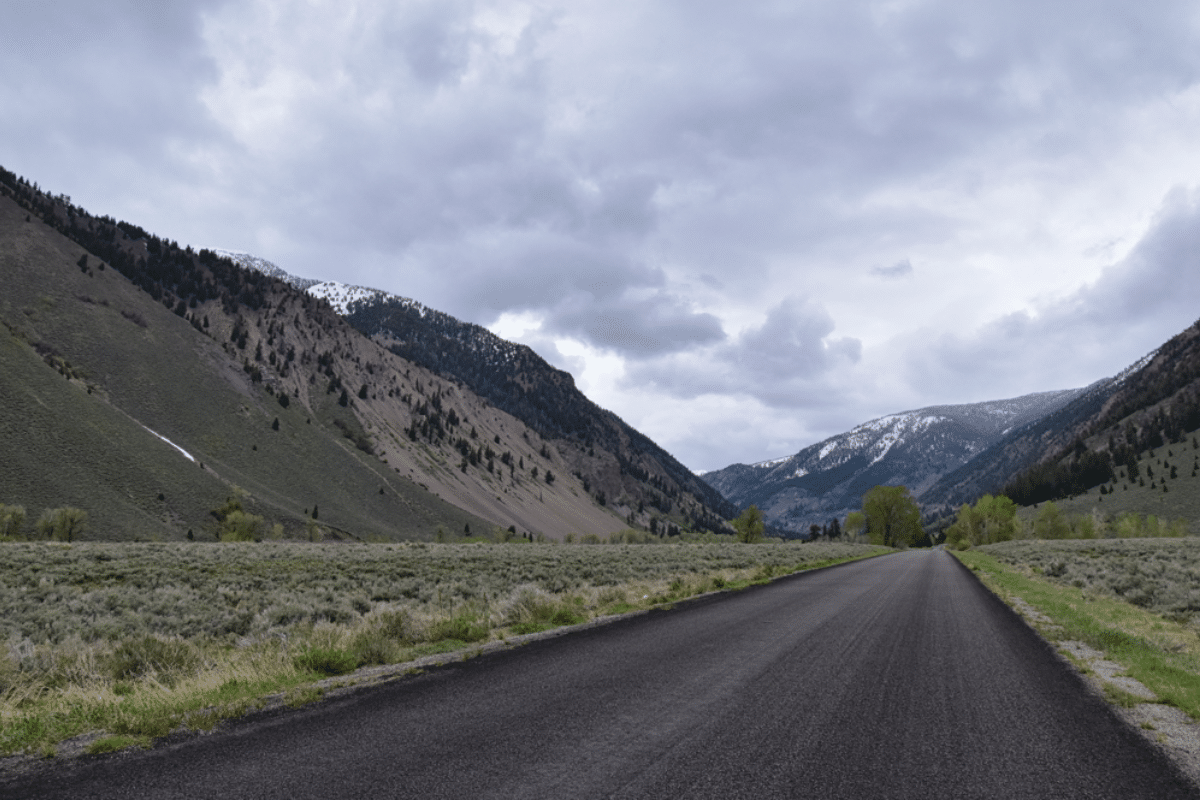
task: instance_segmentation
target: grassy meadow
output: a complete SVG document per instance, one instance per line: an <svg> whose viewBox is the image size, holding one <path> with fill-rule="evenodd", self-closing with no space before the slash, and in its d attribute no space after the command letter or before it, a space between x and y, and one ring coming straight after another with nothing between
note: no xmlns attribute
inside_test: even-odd
<svg viewBox="0 0 1200 800"><path fill-rule="evenodd" d="M202 729L261 705L266 695L283 692L288 703L303 703L321 696L313 682L370 665L395 664L468 645L585 621L600 616L667 604L707 591L738 588L776 576L880 553L881 547L832 543L583 545L507 544L98 543L13 542L0 544L0 642L0 753L38 752L50 755L58 742L93 731L102 734L90 745L93 752L140 744L180 729Z"/></svg>

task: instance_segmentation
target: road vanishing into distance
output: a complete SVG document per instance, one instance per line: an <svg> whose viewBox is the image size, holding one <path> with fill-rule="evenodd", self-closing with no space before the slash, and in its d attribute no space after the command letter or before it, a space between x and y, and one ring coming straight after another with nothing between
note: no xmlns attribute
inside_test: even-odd
<svg viewBox="0 0 1200 800"><path fill-rule="evenodd" d="M1150 798L1197 798L1197 790L1159 753L1123 724L1028 627L946 552L925 550L900 553L782 579L768 586L708 598L457 663L295 711L279 712L148 752L85 760L22 784L0 786L0 794L26 798L657 798Z"/></svg>

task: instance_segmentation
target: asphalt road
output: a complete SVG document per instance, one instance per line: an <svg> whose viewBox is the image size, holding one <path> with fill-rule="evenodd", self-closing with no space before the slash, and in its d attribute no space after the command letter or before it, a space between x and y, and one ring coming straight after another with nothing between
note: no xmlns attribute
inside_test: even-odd
<svg viewBox="0 0 1200 800"><path fill-rule="evenodd" d="M311 707L242 724L232 730L144 753L93 760L30 785L2 787L1 792L24 798L675 798L1168 798L1200 796L1161 755L1123 725L1025 625L945 552L916 551L858 562L478 658Z"/></svg>

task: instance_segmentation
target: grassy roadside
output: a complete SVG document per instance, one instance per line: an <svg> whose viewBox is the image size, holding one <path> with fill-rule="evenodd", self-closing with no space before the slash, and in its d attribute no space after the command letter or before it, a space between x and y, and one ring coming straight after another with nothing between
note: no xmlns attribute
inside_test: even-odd
<svg viewBox="0 0 1200 800"><path fill-rule="evenodd" d="M1050 619L1049 623L1033 623L1049 641L1081 641L1105 653L1106 657L1126 667L1126 674L1141 683L1157 696L1159 702L1176 707L1195 719L1200 719L1200 639L1195 628L1187 624L1173 621L1125 602L1077 587L1057 584L1035 574L1031 569L1004 563L988 553L973 549L952 554L977 574L986 586L1011 606L1018 597ZM1113 692L1109 697L1121 705L1132 701Z"/></svg>
<svg viewBox="0 0 1200 800"><path fill-rule="evenodd" d="M695 566L604 585L575 584L558 592L524 582L498 596L426 607L385 602L350 620L304 620L255 638L171 637L142 633L111 641L85 642L76 637L35 646L10 642L7 654L0 648L0 754L32 753L52 757L60 743L89 733L88 752L97 753L151 744L153 740L181 730L208 730L221 722L273 704L297 706L319 699L326 692L317 682L336 676L349 683L358 679L350 673L367 666L406 664L425 656L451 652L610 615L651 608L668 608L674 603L706 592L736 590L786 575L879 555L887 550L863 547L824 551L816 544L795 549L788 563L775 558L760 564L714 569L701 558ZM69 601L71 593L59 585L60 601ZM498 555L536 551L495 549ZM698 546L697 558L709 552Z"/></svg>

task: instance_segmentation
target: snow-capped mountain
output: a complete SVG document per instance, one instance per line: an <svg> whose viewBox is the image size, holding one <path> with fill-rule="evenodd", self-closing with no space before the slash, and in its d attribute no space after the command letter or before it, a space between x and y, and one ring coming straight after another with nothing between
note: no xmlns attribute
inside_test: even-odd
<svg viewBox="0 0 1200 800"><path fill-rule="evenodd" d="M802 532L811 524L821 524L861 507L861 496L875 485L906 485L917 497L941 478L998 441L1004 435L1041 418L1070 402L1085 390L1077 389L1034 394L1010 399L973 404L937 406L881 417L804 449L792 456L748 465L738 464L705 474L702 478L741 508L756 503L770 523L784 529Z"/></svg>

